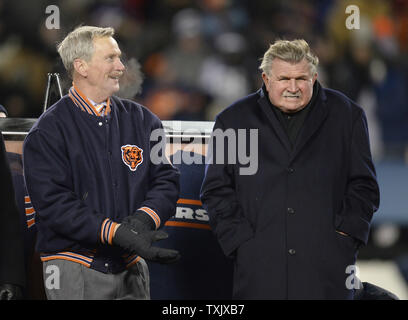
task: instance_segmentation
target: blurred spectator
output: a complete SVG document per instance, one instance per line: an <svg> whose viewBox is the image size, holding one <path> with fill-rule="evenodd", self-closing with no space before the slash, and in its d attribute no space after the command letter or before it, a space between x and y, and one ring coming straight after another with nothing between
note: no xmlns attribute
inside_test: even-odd
<svg viewBox="0 0 408 320"><path fill-rule="evenodd" d="M201 11L202 27L203 34L209 42L220 34L231 32L242 32L247 26L249 22L249 18L245 10L240 4L241 1L231 0L196 0Z"/></svg>
<svg viewBox="0 0 408 320"><path fill-rule="evenodd" d="M172 36L173 42L155 56L151 56L152 61L147 61L150 63L149 68L150 74L157 85L162 83L167 84L174 84L186 86L197 87L198 83L198 74L204 59L209 54L208 49L202 38L202 31L201 18L199 12L191 8L180 10L173 18L172 21ZM160 61L158 64L158 58Z"/></svg>
<svg viewBox="0 0 408 320"><path fill-rule="evenodd" d="M216 51L203 62L202 67L198 76L200 89L212 96L214 100L210 108L208 118L213 120L217 114L244 94L249 94L252 85L248 82L248 74L245 68L246 48L246 41L239 33L222 33L215 38L214 43Z"/></svg>

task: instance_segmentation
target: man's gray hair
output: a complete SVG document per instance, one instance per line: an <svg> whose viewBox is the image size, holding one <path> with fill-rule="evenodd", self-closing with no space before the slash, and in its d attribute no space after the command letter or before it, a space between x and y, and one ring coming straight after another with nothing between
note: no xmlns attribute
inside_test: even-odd
<svg viewBox="0 0 408 320"><path fill-rule="evenodd" d="M75 29L67 35L64 39L57 47L58 52L67 71L69 76L72 78L74 69L73 62L74 64L74 60L78 58L86 61L90 61L92 57L94 49L93 42L94 38L108 37L112 37L114 34L114 29L110 27L104 28L97 27L91 26L80 26Z"/></svg>
<svg viewBox="0 0 408 320"><path fill-rule="evenodd" d="M297 39L292 41L286 40L278 40L271 44L269 48L265 53L260 66L259 69L266 73L269 77L272 65L272 61L277 58L290 63L298 63L305 59L309 62L310 66L311 75L315 75L317 71L318 61L319 63L318 57L311 52L308 44L305 40L301 39Z"/></svg>

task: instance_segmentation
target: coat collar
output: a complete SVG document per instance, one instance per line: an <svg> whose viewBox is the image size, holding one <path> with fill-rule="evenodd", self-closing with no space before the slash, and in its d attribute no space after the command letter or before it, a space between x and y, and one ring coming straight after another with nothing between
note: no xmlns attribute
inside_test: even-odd
<svg viewBox="0 0 408 320"><path fill-rule="evenodd" d="M103 116L109 114L111 110L110 103L110 98L108 98L106 102L106 106L103 108L98 107L100 106L96 106L76 87L74 83L73 85L69 90L69 96L77 107L79 107L82 111L86 112L91 115L98 116Z"/></svg>
<svg viewBox="0 0 408 320"><path fill-rule="evenodd" d="M265 114L276 134L283 145L289 154L291 151L291 147L290 142L283 128L275 114L272 109L272 105L270 103L266 91L263 86L258 92L260 97L258 100L258 103Z"/></svg>
<svg viewBox="0 0 408 320"><path fill-rule="evenodd" d="M269 99L266 95L267 94L263 87L258 91L259 97L258 102L262 110L271 124L278 137L290 156L291 162L321 126L328 114L328 110L326 102L327 98L324 90L321 86L318 81L316 87L319 91L313 107L310 111L299 133L296 143L292 149L289 139L287 135L275 114L271 108L274 107L270 104Z"/></svg>

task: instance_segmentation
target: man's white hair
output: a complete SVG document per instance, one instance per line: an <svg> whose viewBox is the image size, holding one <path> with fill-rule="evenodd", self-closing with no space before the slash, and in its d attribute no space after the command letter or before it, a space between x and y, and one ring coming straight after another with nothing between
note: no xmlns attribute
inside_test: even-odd
<svg viewBox="0 0 408 320"><path fill-rule="evenodd" d="M269 48L265 53L259 68L260 69L269 76L271 69L272 65L272 61L277 58L287 62L294 63L298 63L305 59L309 62L311 74L312 76L316 74L319 61L318 57L312 53L308 44L305 40L301 39L297 39L292 41L286 40L278 40L271 44Z"/></svg>
<svg viewBox="0 0 408 320"><path fill-rule="evenodd" d="M91 26L80 26L75 29L67 35L64 39L57 47L58 52L67 71L69 76L72 78L73 73L74 69L73 62L78 58L82 59L86 61L90 61L92 57L94 49L93 42L94 38L108 37L112 37L114 34L114 29L110 27L104 28L97 27Z"/></svg>

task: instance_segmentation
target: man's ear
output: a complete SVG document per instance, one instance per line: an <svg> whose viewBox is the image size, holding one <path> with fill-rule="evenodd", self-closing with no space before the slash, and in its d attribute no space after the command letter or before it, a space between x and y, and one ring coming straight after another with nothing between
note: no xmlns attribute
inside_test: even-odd
<svg viewBox="0 0 408 320"><path fill-rule="evenodd" d="M312 80L313 86L316 80L317 80L318 74L317 72L316 72L313 77Z"/></svg>
<svg viewBox="0 0 408 320"><path fill-rule="evenodd" d="M264 83L267 88L268 86L269 78L265 72L262 72L262 78Z"/></svg>
<svg viewBox="0 0 408 320"><path fill-rule="evenodd" d="M88 65L85 60L77 58L78 59L75 59L73 63L74 69L77 73L81 75L81 76L86 78L88 73Z"/></svg>

